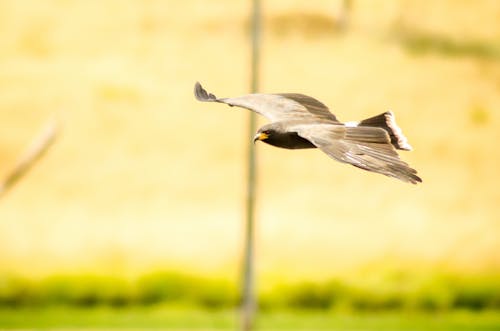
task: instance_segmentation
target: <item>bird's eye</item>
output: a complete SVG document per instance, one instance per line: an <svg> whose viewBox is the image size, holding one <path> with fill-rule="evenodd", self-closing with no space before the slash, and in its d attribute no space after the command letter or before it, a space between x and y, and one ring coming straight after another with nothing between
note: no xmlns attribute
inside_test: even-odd
<svg viewBox="0 0 500 331"><path fill-rule="evenodd" d="M270 130L264 130L263 132L264 134L269 135L270 134Z"/></svg>

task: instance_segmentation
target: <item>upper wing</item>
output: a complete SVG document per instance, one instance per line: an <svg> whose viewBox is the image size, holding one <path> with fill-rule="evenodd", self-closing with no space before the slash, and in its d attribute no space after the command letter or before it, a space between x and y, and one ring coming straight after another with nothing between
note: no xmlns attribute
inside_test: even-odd
<svg viewBox="0 0 500 331"><path fill-rule="evenodd" d="M415 184L422 181L417 175L417 171L408 166L409 165L400 159L396 151L390 142L390 139L386 131L380 128L370 127L347 127L339 125L319 124L314 125L299 125L293 128L300 136L310 141L329 156L341 162L348 163L360 168L392 177Z"/></svg>
<svg viewBox="0 0 500 331"><path fill-rule="evenodd" d="M196 97L199 101L226 103L231 106L237 106L251 110L267 118L273 122L306 119L315 119L326 120L339 123L336 118L323 103L311 97L305 95L288 93L284 94L250 94L233 98L218 98L214 95L207 92L197 81L194 92Z"/></svg>

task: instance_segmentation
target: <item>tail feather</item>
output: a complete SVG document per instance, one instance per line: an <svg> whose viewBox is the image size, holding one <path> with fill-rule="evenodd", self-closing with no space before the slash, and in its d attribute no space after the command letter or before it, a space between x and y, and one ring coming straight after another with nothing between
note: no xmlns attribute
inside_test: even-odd
<svg viewBox="0 0 500 331"><path fill-rule="evenodd" d="M367 119L366 119L358 123L357 126L361 126L378 127L382 128L387 131L391 140L391 144L397 149L410 151L412 148L407 139L400 128L396 123L394 114L390 111L378 115Z"/></svg>

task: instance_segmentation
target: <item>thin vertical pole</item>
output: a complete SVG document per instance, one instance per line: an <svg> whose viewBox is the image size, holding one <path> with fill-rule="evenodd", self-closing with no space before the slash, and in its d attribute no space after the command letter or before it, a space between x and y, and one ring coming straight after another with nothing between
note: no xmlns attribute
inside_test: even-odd
<svg viewBox="0 0 500 331"><path fill-rule="evenodd" d="M254 255L254 233L255 211L256 189L256 155L254 147L250 139L249 139L247 161L247 180L246 203L246 213L245 240L243 269L242 292L242 302L241 331L252 331L256 309L255 286ZM250 87L251 93L257 92L259 84L260 41L261 19L261 13L260 0L252 0L252 18L251 41L251 76ZM256 130L256 114L253 112L249 112L249 137L253 135Z"/></svg>

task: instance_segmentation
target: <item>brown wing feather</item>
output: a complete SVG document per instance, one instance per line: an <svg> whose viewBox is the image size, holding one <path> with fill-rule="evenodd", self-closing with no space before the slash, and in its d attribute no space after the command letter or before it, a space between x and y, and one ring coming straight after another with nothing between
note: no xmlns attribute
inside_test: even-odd
<svg viewBox="0 0 500 331"><path fill-rule="evenodd" d="M316 120L327 121L333 123L338 123L336 117L330 112L326 106L314 98L299 94L250 94L232 98L218 98L213 94L209 93L198 83L195 84L195 96L199 101L210 102L218 102L227 104L231 106L236 106L248 109L268 118L271 122L301 120Z"/></svg>
<svg viewBox="0 0 500 331"><path fill-rule="evenodd" d="M336 116L332 113L330 111L328 107L318 100L309 96L301 94L295 93L280 93L280 95L297 102L305 107L307 111L315 116L319 119L330 120L328 121L338 122Z"/></svg>

